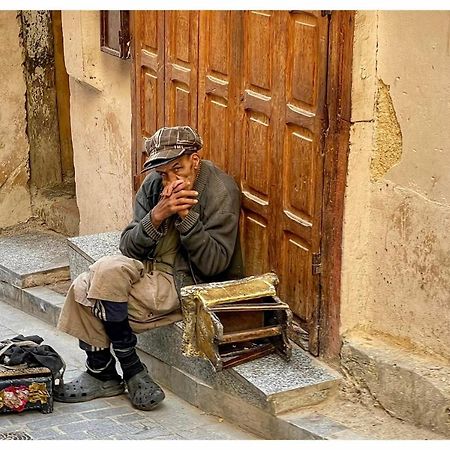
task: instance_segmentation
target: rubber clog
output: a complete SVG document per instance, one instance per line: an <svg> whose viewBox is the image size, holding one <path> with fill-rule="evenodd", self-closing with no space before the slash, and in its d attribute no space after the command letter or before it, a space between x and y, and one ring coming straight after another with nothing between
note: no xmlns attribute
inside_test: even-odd
<svg viewBox="0 0 450 450"><path fill-rule="evenodd" d="M124 382L120 379L116 379L105 381L98 380L86 372L84 372L73 380L67 383L62 383L62 385L55 386L54 393L54 400L59 402L68 403L73 403L89 401L101 397L110 397L122 394L125 390Z"/></svg>
<svg viewBox="0 0 450 450"><path fill-rule="evenodd" d="M138 409L149 411L153 409L164 400L165 396L164 392L160 386L152 380L146 369L144 370L130 378L126 383L129 397L132 404Z"/></svg>

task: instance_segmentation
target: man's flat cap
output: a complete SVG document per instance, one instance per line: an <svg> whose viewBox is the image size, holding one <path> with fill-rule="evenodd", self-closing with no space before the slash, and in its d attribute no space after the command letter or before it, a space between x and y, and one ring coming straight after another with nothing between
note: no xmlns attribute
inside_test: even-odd
<svg viewBox="0 0 450 450"><path fill-rule="evenodd" d="M150 170L172 161L186 153L191 153L199 150L203 147L203 142L197 131L188 126L179 126L175 127L163 127L156 131L154 135L149 138L144 138L144 147L148 157L147 161L144 164L143 172Z"/></svg>

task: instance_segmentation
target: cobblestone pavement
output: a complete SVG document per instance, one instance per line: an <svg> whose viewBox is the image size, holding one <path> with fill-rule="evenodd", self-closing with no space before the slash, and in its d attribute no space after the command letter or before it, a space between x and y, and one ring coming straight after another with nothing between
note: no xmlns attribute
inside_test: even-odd
<svg viewBox="0 0 450 450"><path fill-rule="evenodd" d="M8 432L24 432L33 439L58 440L90 440L103 439L120 440L124 439L139 440L224 440L228 439L253 440L257 437L231 424L219 417L207 414L176 396L165 388L166 398L160 406L152 411L146 412L134 409L128 400L126 394L114 397L98 399L88 402L72 404L56 403L53 413L45 415L38 411L25 411L19 414L5 414L0 416L0 434ZM0 340L21 334L26 335L37 334L44 338L44 343L52 346L61 354L67 365L66 379L70 380L85 368L83 352L78 348L76 339L58 331L53 327L18 310L0 301Z"/></svg>

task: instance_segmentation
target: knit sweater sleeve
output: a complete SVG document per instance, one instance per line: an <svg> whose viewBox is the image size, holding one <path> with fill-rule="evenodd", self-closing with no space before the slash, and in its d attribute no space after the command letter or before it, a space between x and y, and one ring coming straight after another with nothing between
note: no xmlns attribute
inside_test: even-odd
<svg viewBox="0 0 450 450"><path fill-rule="evenodd" d="M209 187L204 200L200 199L200 203L204 203L201 214L197 208L193 208L183 220L175 223L180 235L181 243L186 250L191 261L199 272L205 277L214 277L227 269L232 258L236 242L238 230L240 207L240 193L237 186L223 183L220 179L214 188Z"/></svg>
<svg viewBox="0 0 450 450"><path fill-rule="evenodd" d="M133 219L122 232L120 240L120 251L126 256L141 260L152 257L158 240L162 237L162 233L153 226L151 219L151 211L154 205L153 198L157 195L156 190L156 182L146 182L144 181L136 195L134 209Z"/></svg>

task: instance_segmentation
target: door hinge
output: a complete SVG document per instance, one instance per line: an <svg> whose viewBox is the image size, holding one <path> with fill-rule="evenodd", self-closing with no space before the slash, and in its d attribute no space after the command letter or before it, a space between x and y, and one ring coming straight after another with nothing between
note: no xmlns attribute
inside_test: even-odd
<svg viewBox="0 0 450 450"><path fill-rule="evenodd" d="M322 10L321 13L322 17L329 16L331 16L332 15L332 11L330 10Z"/></svg>
<svg viewBox="0 0 450 450"><path fill-rule="evenodd" d="M321 253L319 252L312 254L312 273L313 275L320 274L321 272Z"/></svg>

